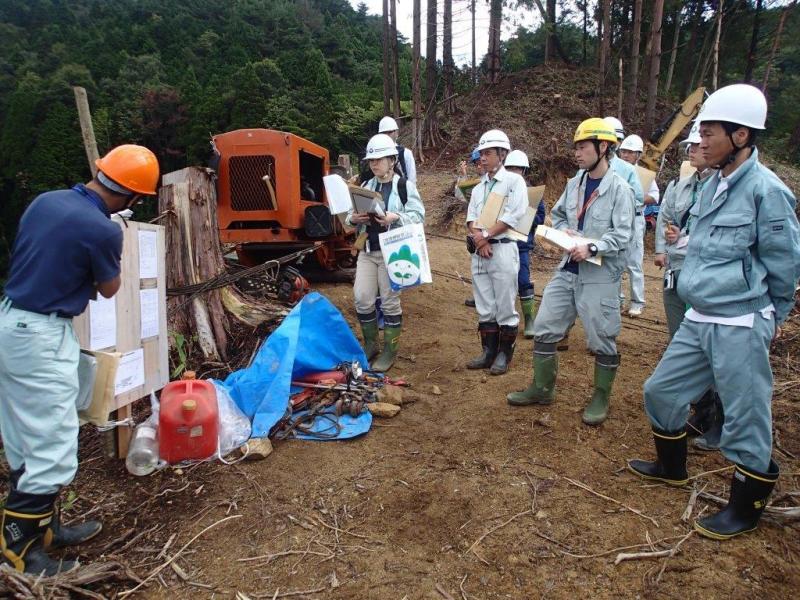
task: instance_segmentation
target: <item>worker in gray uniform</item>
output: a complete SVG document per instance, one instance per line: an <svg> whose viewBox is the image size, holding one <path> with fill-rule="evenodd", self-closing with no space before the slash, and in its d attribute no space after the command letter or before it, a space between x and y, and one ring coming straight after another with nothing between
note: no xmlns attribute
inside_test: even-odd
<svg viewBox="0 0 800 600"><path fill-rule="evenodd" d="M698 116L701 137L700 148L706 161L721 170L705 185L702 195L689 211L690 232L685 259L678 282L678 293L691 307L654 372L644 385L645 408L652 425L657 456L656 461L630 460L629 469L644 478L681 486L689 481L686 466L687 448L685 424L690 402L714 384L725 409L720 448L724 456L735 463L729 502L723 510L695 521L694 527L700 534L715 539L726 539L755 529L780 472L771 456L772 442L771 402L773 379L769 361L769 347L794 305L794 294L800 274L800 227L795 213L796 199L776 175L759 162L754 135L765 128L767 101L759 89L742 83L720 88L707 99Z"/></svg>
<svg viewBox="0 0 800 600"><path fill-rule="evenodd" d="M663 300L670 340L674 336L684 318L687 306L677 293L677 283L684 260L691 229L689 211L702 193L703 187L716 172L713 168L708 168L699 148L700 140L699 123L695 121L687 138L680 145L685 147L689 163L697 171L679 180L673 180L667 187L658 217L655 234L655 265L666 269L664 277ZM696 436L693 446L704 451L718 449L724 419L721 402L714 389L710 388L699 399L692 403L693 409L687 423L687 436Z"/></svg>
<svg viewBox="0 0 800 600"><path fill-rule="evenodd" d="M630 303L627 314L633 318L641 315L645 305L643 264L645 220L644 216L645 204L645 195L635 166L620 158L617 154L626 136L621 122L616 117L606 117L606 121L614 128L618 143L613 150L613 154L610 163L612 169L623 177L633 190L636 202L635 213L632 234L632 243L628 244L626 264L625 269L628 273L630 292ZM620 291L620 300L624 304L625 296L621 286Z"/></svg>
<svg viewBox="0 0 800 600"><path fill-rule="evenodd" d="M513 405L550 404L554 399L558 362L556 346L577 318L581 318L590 350L595 354L594 393L583 414L584 424L598 425L607 418L610 393L620 360L615 341L621 326L618 294L620 277L624 267L626 245L630 239L634 206L633 192L630 187L609 165L610 149L617 139L614 130L601 118L591 118L581 123L574 134L575 157L580 169L577 175L568 181L565 190L551 212L553 228L596 241L578 243L565 256L545 290L534 324L534 379L526 390L509 394L506 401ZM590 257L600 257L601 264L587 261Z"/></svg>
<svg viewBox="0 0 800 600"><path fill-rule="evenodd" d="M528 203L526 183L520 175L505 170L503 163L510 150L510 143L506 134L499 130L489 130L481 136L478 147L484 172L480 182L473 188L467 213L468 249L472 252L471 269L476 309L479 319L478 329L482 348L482 354L466 364L468 369L489 369L492 375L506 374L514 352L519 322L519 314L516 310L517 278L519 267L519 252L516 244L507 231L516 227L525 214ZM493 194L505 200L494 224L478 225L479 217Z"/></svg>

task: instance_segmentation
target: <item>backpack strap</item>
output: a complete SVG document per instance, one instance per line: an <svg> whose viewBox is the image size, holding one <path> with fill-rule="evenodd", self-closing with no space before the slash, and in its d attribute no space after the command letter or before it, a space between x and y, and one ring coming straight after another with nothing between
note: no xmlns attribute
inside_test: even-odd
<svg viewBox="0 0 800 600"><path fill-rule="evenodd" d="M404 208L408 200L407 179L404 177L400 177L397 184L398 192L403 206Z"/></svg>
<svg viewBox="0 0 800 600"><path fill-rule="evenodd" d="M401 144L396 146L398 154L398 164L401 170L401 177L406 178L407 176L407 168L405 160L405 149Z"/></svg>

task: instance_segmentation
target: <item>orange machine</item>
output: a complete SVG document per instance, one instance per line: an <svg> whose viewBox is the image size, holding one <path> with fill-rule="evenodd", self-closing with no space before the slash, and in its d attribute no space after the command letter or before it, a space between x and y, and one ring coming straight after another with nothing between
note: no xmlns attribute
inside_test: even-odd
<svg viewBox="0 0 800 600"><path fill-rule="evenodd" d="M221 242L235 243L240 262L246 266L253 266L271 258L292 252L320 241L324 242L315 253L320 266L327 271L352 266L351 250L354 234L345 229L339 219L331 215L328 207L322 178L329 173L329 154L326 149L293 134L267 129L243 129L213 136L217 176L218 219Z"/></svg>

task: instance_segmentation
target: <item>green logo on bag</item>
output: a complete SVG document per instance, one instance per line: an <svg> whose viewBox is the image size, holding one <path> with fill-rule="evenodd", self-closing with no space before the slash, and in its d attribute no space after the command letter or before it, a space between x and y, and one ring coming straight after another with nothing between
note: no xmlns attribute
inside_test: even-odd
<svg viewBox="0 0 800 600"><path fill-rule="evenodd" d="M419 283L421 274L419 255L412 253L411 248L407 245L403 245L398 251L391 254L389 260L389 275L393 288L407 287Z"/></svg>

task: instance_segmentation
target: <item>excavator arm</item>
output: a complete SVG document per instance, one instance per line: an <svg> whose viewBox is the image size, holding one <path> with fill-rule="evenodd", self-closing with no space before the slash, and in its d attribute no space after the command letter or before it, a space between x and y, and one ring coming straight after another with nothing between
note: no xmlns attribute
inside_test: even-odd
<svg viewBox="0 0 800 600"><path fill-rule="evenodd" d="M690 122L696 117L705 98L706 87L697 87L683 102L660 126L656 128L645 145L644 151L639 161L647 168L658 173L662 155Z"/></svg>

